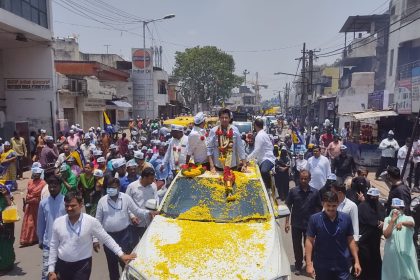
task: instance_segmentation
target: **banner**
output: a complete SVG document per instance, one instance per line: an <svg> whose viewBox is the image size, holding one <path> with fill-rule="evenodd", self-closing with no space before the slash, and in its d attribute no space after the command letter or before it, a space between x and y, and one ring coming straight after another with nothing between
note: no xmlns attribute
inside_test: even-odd
<svg viewBox="0 0 420 280"><path fill-rule="evenodd" d="M415 112L419 112L420 106L420 67L417 67L412 69L412 81L411 79L412 87L412 112L417 113Z"/></svg>
<svg viewBox="0 0 420 280"><path fill-rule="evenodd" d="M369 93L368 96L368 109L377 110L383 110L384 96L384 91L376 91L372 93Z"/></svg>
<svg viewBox="0 0 420 280"><path fill-rule="evenodd" d="M406 79L398 81L397 82L397 87L395 91L395 102L398 115L399 114L411 114L412 110L411 93L412 88L411 77L410 79Z"/></svg>

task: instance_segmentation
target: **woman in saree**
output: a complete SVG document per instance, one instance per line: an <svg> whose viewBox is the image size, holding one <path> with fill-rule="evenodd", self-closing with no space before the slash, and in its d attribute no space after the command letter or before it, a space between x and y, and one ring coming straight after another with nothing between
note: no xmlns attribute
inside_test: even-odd
<svg viewBox="0 0 420 280"><path fill-rule="evenodd" d="M87 163L84 168L84 172L80 174L79 187L82 191L86 210L86 213L94 217L96 216L96 211L98 202L101 197L101 189L98 188L99 182L95 177L93 173L93 163Z"/></svg>
<svg viewBox="0 0 420 280"><path fill-rule="evenodd" d="M410 216L405 216L404 211L405 206L403 200L393 197L391 207L393 208L389 216L385 219L383 227L383 234L386 239L385 243L382 267L382 280L393 280L397 279L412 280L420 280L420 273L418 269L416 250L413 240L414 228L414 219Z"/></svg>
<svg viewBox="0 0 420 280"><path fill-rule="evenodd" d="M0 185L0 276L4 275L4 274L12 269L14 264L15 258L15 254L13 246L14 240L15 239L14 234L14 223L3 223L2 218L2 213L6 208L12 204L12 198L9 190L6 186Z"/></svg>
<svg viewBox="0 0 420 280"><path fill-rule="evenodd" d="M61 194L64 195L68 192L72 190L77 190L78 184L78 179L73 173L70 168L70 166L66 164L62 164L60 168L60 171L58 175L61 181Z"/></svg>
<svg viewBox="0 0 420 280"><path fill-rule="evenodd" d="M17 155L13 149L12 150L11 145L9 141L4 142L4 149L3 153L0 154L0 162L2 169L1 167L2 172L1 173L0 180L12 181L16 181L16 176L17 172L16 165Z"/></svg>
<svg viewBox="0 0 420 280"><path fill-rule="evenodd" d="M40 178L43 171L41 168L34 168L32 171L32 179L28 183L26 199L24 205L24 216L21 231L20 239L20 243L21 247L30 246L38 243L38 239L37 237L36 230L38 211L39 206L41 199L41 194L46 182Z"/></svg>

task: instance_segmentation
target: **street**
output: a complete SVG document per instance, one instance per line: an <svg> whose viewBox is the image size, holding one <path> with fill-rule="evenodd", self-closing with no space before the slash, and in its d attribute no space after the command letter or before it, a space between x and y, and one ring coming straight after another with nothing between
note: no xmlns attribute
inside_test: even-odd
<svg viewBox="0 0 420 280"><path fill-rule="evenodd" d="M24 175L24 179L18 181L19 188L17 192L14 193L14 198L20 212L21 221L17 222L15 225L15 249L16 257L15 268L6 275L2 276L1 278L6 280L11 279L37 279L40 277L42 257L42 251L36 246L19 248L19 239L23 216L22 209L22 199L24 196L30 172L26 172ZM103 247L99 253L93 253L93 267L91 277L92 280L100 280L108 278L108 273L105 255L103 252ZM286 234L282 230L283 243L293 271L294 257L293 253L291 233ZM373 184L380 189L384 198L387 194L387 190L382 182L376 181ZM309 279L307 276L297 276L292 273L292 280ZM281 224L283 230L284 221L282 219ZM375 176L370 172L369 177ZM293 182L291 182L291 187L293 186Z"/></svg>

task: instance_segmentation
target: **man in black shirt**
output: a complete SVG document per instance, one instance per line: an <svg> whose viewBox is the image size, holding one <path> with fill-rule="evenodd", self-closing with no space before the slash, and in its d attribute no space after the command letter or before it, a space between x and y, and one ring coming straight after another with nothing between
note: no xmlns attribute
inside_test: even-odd
<svg viewBox="0 0 420 280"><path fill-rule="evenodd" d="M321 199L317 190L309 185L311 178L310 172L306 170L302 170L299 175L300 185L291 189L286 200L286 204L291 212L292 239L295 258L295 274L300 276L303 263L303 250L302 246L305 242L308 223L310 216L322 210ZM288 233L290 229L289 221L289 217L286 217L285 232Z"/></svg>
<svg viewBox="0 0 420 280"><path fill-rule="evenodd" d="M337 183L340 185L344 183L348 177L352 177L356 172L356 165L354 160L352 156L347 154L347 147L343 144L340 149L341 151L340 155L333 159L331 165L332 173L336 174L337 178Z"/></svg>
<svg viewBox="0 0 420 280"><path fill-rule="evenodd" d="M404 213L406 215L411 215L410 210L411 198L410 189L403 182L400 175L400 171L398 167L392 166L387 167L387 173L386 180L387 184L391 185L391 186L386 204L387 215L389 215L391 208L392 198L398 198L404 201L405 208Z"/></svg>

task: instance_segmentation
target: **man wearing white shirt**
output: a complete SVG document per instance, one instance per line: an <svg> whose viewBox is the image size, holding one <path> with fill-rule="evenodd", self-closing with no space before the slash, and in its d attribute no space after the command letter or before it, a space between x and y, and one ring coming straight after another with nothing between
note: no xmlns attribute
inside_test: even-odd
<svg viewBox="0 0 420 280"><path fill-rule="evenodd" d="M204 128L205 124L205 115L200 111L194 118L194 126L191 132L188 136L188 140L187 153L186 162L187 164L192 156L195 164L200 163L208 166L207 148L206 141L206 132Z"/></svg>
<svg viewBox="0 0 420 280"><path fill-rule="evenodd" d="M102 225L107 233L112 237L125 253L129 253L132 247L131 241L130 224L130 212L133 213L142 220L146 220L150 215L154 214L147 210L139 208L127 194L119 192L120 186L120 181L113 177L108 184L106 191L107 195L104 196L99 200L96 213L96 218ZM120 276L118 265L119 265L119 259L109 248L105 246L104 249L107 260L109 274L110 280L118 280ZM99 248L99 243L94 243L95 248ZM120 263L122 269L124 269L124 264Z"/></svg>
<svg viewBox="0 0 420 280"><path fill-rule="evenodd" d="M267 188L271 188L271 181L270 172L274 165L276 159L273 152L274 148L273 144L268 135L263 129L264 123L262 119L256 119L254 122L254 127L257 132L257 134L255 138L255 142L254 149L252 153L248 155L248 161L255 158L258 165L259 165L262 178Z"/></svg>
<svg viewBox="0 0 420 280"><path fill-rule="evenodd" d="M125 193L130 196L136 205L140 208L145 209L145 205L147 200L152 199L159 201L156 184L154 183L155 179L155 172L153 168L147 167L142 171L140 179L128 185L127 189ZM150 223L150 218L146 218L139 221L135 219L132 219L133 225L130 226L131 230L132 237L133 247L137 244L145 232L147 227ZM132 212L129 217L133 217Z"/></svg>
<svg viewBox="0 0 420 280"><path fill-rule="evenodd" d="M406 141L405 145L403 147L399 148L397 155L397 167L399 168L400 172L402 172L404 164L408 151L409 147L413 144L411 138L407 138ZM405 171L405 175L401 174L403 181L409 183L407 184L411 189L411 174L409 174L411 169L411 162L413 158L414 149L412 149L407 164Z"/></svg>
<svg viewBox="0 0 420 280"><path fill-rule="evenodd" d="M58 168L70 157L70 154L71 150L68 144L64 144L63 147L63 153L59 154L58 158L55 164L55 167Z"/></svg>
<svg viewBox="0 0 420 280"><path fill-rule="evenodd" d="M186 163L187 150L188 138L183 132L183 126L177 125L171 125L171 133L172 137L169 142L169 146L162 164L161 171L166 164L169 163L172 171L175 177L177 171L180 169L180 166Z"/></svg>
<svg viewBox="0 0 420 280"><path fill-rule="evenodd" d="M321 155L320 147L316 145L313 149L313 156L308 159L307 168L306 168L311 174L311 178L310 185L319 191L325 184L328 176L331 172L331 168L329 160L325 156Z"/></svg>
<svg viewBox="0 0 420 280"><path fill-rule="evenodd" d="M398 152L399 147L398 143L394 138L394 133L391 129L388 133L388 137L387 138L382 140L379 146L379 148L381 151L380 167L377 170L375 178L378 179L381 173L389 166L395 166L395 154L397 150Z"/></svg>
<svg viewBox="0 0 420 280"><path fill-rule="evenodd" d="M135 259L136 254L125 255L120 247L104 229L96 218L81 212L83 205L83 200L82 195L78 192L73 191L67 193L64 199L65 207L67 214L58 218L54 221L53 228L52 237L50 241L50 248L48 266L48 274L49 280L55 280L59 278L62 280L87 280L90 278L92 263L92 257L93 237L97 238L124 262Z"/></svg>
<svg viewBox="0 0 420 280"><path fill-rule="evenodd" d="M339 204L337 210L338 211L348 214L350 217L352 222L354 234L354 240L357 242L359 239L359 227L358 208L356 204L352 201L350 199L346 198L346 188L344 184L340 185L336 184L338 183L333 183L331 186L331 190L332 192L337 194L339 200Z"/></svg>

